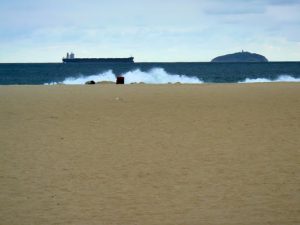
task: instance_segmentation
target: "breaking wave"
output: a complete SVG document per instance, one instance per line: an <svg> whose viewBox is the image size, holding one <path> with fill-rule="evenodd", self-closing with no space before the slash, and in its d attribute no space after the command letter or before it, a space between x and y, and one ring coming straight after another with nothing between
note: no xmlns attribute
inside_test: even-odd
<svg viewBox="0 0 300 225"><path fill-rule="evenodd" d="M271 80L273 79L261 78L254 78L256 79L247 78L243 81L237 82L240 83L261 83L278 82L300 82L300 78L296 78L289 75L283 75L279 76L277 79Z"/></svg>
<svg viewBox="0 0 300 225"><path fill-rule="evenodd" d="M196 84L203 83L199 78L195 77L191 77L184 75L171 74L167 73L164 69L160 68L155 68L145 72L138 69L124 73L125 81L126 84L136 83L157 84L177 83ZM46 84L65 84L69 85L84 84L88 81L102 82L106 81L115 82L116 80L116 74L114 74L112 70L108 70L107 72L101 73L97 75L86 76L74 77L67 77L64 81L56 83L55 82L51 83Z"/></svg>
<svg viewBox="0 0 300 225"><path fill-rule="evenodd" d="M174 74L170 74L162 68L154 68L148 71L142 71L139 69L133 70L122 74L125 78L125 84L137 83L154 84L180 83L185 84L200 84L205 82L203 80L195 76L190 76ZM68 85L79 85L84 84L88 81L103 82L111 82L115 83L116 79L116 75L111 69L102 73L95 75L86 76L68 77L61 82L57 82L45 83L45 85L65 84ZM237 81L237 83L259 83L282 82L300 82L300 77L294 77L290 75L281 75L273 79L261 77L262 78L246 78L241 81ZM213 81L208 81L211 83L216 83Z"/></svg>

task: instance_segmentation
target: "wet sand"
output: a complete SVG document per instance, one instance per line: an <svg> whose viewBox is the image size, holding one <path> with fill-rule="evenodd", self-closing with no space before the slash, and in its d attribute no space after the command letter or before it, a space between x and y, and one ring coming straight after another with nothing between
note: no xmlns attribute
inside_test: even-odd
<svg viewBox="0 0 300 225"><path fill-rule="evenodd" d="M82 86L0 86L0 225L41 225L45 224L70 225L205 225L295 225L300 223L300 83L267 84L164 85L128 85L124 86L108 85Z"/></svg>

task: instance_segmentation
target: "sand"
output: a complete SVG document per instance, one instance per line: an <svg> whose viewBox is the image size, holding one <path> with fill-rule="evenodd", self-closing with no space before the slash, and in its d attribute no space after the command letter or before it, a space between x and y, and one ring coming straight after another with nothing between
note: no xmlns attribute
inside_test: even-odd
<svg viewBox="0 0 300 225"><path fill-rule="evenodd" d="M242 225L295 225L300 223L300 83L274 83L270 84L156 85L147 85L41 86L0 86L0 224L7 225L83 225Z"/></svg>

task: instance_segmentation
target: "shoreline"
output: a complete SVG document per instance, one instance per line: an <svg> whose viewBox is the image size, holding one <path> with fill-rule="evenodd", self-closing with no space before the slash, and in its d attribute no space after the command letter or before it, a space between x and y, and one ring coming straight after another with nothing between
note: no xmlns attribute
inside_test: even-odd
<svg viewBox="0 0 300 225"><path fill-rule="evenodd" d="M144 86L180 86L178 85L187 86L197 86L210 85L208 86L214 85L218 86L227 85L225 86L232 85L271 85L276 84L280 85L291 84L300 84L300 81L278 81L258 82L249 82L221 83L208 82L198 83L179 83L181 82L173 83L161 83L157 84L151 83L145 83L141 82L141 83L120 84L115 84L115 82L108 83L101 81L100 83L92 84L65 84L61 83L53 84L10 84L6 85L0 84L0 87L20 87L24 86L28 87L49 86L89 86L89 87L96 86L107 86L105 85L112 86L139 86L137 85Z"/></svg>

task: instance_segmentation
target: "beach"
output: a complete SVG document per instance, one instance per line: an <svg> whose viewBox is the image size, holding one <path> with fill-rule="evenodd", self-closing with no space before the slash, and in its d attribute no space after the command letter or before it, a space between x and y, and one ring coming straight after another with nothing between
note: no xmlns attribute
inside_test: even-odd
<svg viewBox="0 0 300 225"><path fill-rule="evenodd" d="M266 225L294 225L300 222L300 83L261 83L254 84L145 85L141 84L127 85L84 85L70 86L64 85L42 86L0 86L0 225L42 225L46 224L67 225L212 225Z"/></svg>

